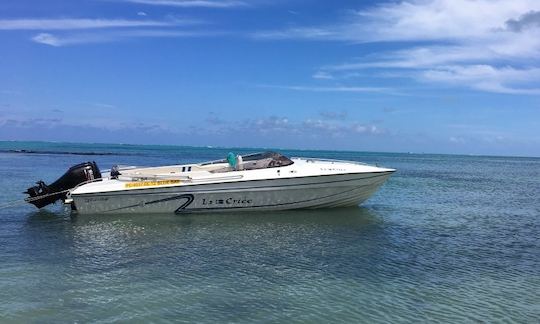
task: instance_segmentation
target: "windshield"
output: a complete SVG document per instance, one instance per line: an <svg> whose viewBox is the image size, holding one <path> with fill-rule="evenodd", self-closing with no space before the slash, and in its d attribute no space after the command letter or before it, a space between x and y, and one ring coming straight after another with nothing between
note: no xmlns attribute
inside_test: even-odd
<svg viewBox="0 0 540 324"><path fill-rule="evenodd" d="M286 166L294 163L287 157L281 154L274 152L267 151L269 152L258 153L242 156L243 164L244 169L248 170L251 169L257 169L266 168Z"/></svg>
<svg viewBox="0 0 540 324"><path fill-rule="evenodd" d="M241 156L241 162L239 166L234 169L241 170L251 170L268 168L286 166L295 163L287 157L283 155L276 152L266 151L268 152L264 152L251 154ZM224 163L228 163L227 158L222 160L209 162L202 165ZM231 170L225 170L219 169L214 171L217 172L232 171L232 167Z"/></svg>

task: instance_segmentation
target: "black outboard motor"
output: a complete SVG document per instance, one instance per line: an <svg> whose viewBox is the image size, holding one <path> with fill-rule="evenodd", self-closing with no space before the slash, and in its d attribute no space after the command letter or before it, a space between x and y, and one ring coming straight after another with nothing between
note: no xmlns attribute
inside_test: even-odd
<svg viewBox="0 0 540 324"><path fill-rule="evenodd" d="M38 181L36 186L28 188L26 192L30 197L24 199L38 208L41 208L55 202L60 199L66 199L67 191L81 183L101 178L101 173L96 163L93 161L91 162L86 162L73 166L61 177L50 185L46 185L42 180Z"/></svg>

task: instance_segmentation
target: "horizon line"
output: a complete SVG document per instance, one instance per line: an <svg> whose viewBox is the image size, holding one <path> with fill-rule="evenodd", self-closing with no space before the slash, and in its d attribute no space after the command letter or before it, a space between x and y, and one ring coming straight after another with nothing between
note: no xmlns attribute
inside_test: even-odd
<svg viewBox="0 0 540 324"><path fill-rule="evenodd" d="M486 154L462 153L445 153L423 152L414 152L410 151L406 152L388 151L370 151L339 149L327 149L295 148L261 147L220 146L208 145L203 146L193 145L165 144L145 144L98 142L80 142L58 141L32 140L8 140L0 139L0 144L8 142L25 143L42 143L65 144L75 144L98 145L115 145L138 146L166 146L182 148L194 148L217 149L239 149L243 150L250 149L270 150L301 151L330 152L357 153L371 153L417 155L439 155L458 156L481 157L492 157L527 158L540 158L540 156L522 155L508 155ZM1 149L0 149L0 153L10 153Z"/></svg>

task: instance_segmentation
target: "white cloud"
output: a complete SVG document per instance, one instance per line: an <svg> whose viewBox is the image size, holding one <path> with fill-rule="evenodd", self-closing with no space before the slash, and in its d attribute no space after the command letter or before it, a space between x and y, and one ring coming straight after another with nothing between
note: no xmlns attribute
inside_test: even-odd
<svg viewBox="0 0 540 324"><path fill-rule="evenodd" d="M195 20L184 20L174 19L162 21L146 20L107 19L70 18L63 18L61 19L8 19L0 20L0 30L63 30L86 29L112 28L135 27L157 27L174 26L197 23Z"/></svg>
<svg viewBox="0 0 540 324"><path fill-rule="evenodd" d="M136 15L141 16L147 16L147 13L142 11L140 11L136 13L138 14Z"/></svg>
<svg viewBox="0 0 540 324"><path fill-rule="evenodd" d="M482 37L497 30L504 29L507 21L532 11L540 11L540 2L533 0L516 0L512 1L500 0L410 0L412 1L391 2L376 6L370 9L354 12L341 22L324 26L298 27L280 30L256 32L253 36L259 38L296 38L330 40L361 42L386 41L394 41L453 40L467 38Z"/></svg>
<svg viewBox="0 0 540 324"><path fill-rule="evenodd" d="M323 67L318 73L327 73L332 72L334 78L342 79L349 78L352 71L371 69L382 69L387 72L379 74L388 77L411 77L417 80L429 81L457 86L463 86L478 90L498 93L540 95L539 88L531 88L526 85L532 85L538 87L540 80L538 58L540 58L540 38L529 38L525 46L518 46L522 35L517 35L512 44L504 43L493 44L433 46L429 47L417 47L405 49L379 55L377 61L369 57L362 60ZM517 68L512 65L524 65L520 62L529 62L528 66Z"/></svg>
<svg viewBox="0 0 540 324"><path fill-rule="evenodd" d="M312 77L315 79L333 79L333 76L329 73L325 71L317 71Z"/></svg>
<svg viewBox="0 0 540 324"><path fill-rule="evenodd" d="M340 111L322 111L318 114L322 117L327 120L343 120L347 119L348 115L349 114L345 111L344 110Z"/></svg>
<svg viewBox="0 0 540 324"><path fill-rule="evenodd" d="M367 56L351 62L331 65L324 67L320 72L331 71L341 71L358 70L372 68L401 68L399 69L432 67L443 64L464 63L504 62L509 63L520 60L537 60L540 56L540 31L532 31L525 33L497 33L495 37L487 37L483 40L472 42L465 40L445 45L441 44L419 47L410 46L404 49Z"/></svg>
<svg viewBox="0 0 540 324"><path fill-rule="evenodd" d="M247 3L243 1L229 0L165 0L125 0L125 2L128 2L140 4L160 6L181 7L193 7L216 8L227 8L247 6Z"/></svg>
<svg viewBox="0 0 540 324"><path fill-rule="evenodd" d="M328 40L343 41L350 40L346 34L339 31L340 27L328 26L330 27L307 27L291 28L284 30L257 31L251 34L251 36L256 39L295 39L318 40Z"/></svg>
<svg viewBox="0 0 540 324"><path fill-rule="evenodd" d="M323 137L326 134L336 137L337 136L352 136L360 134L369 135L381 135L386 134L386 131L373 124L367 124L354 121L350 122L342 120L314 119L307 119L302 122L300 126L305 133L310 134L316 134Z"/></svg>
<svg viewBox="0 0 540 324"><path fill-rule="evenodd" d="M466 141L463 137L457 136L451 136L450 138L449 136L449 141L452 143L458 144L462 144L466 142Z"/></svg>
<svg viewBox="0 0 540 324"><path fill-rule="evenodd" d="M289 118L281 116L269 116L255 119L249 119L237 121L229 121L218 119L219 122L214 122L213 118L207 122L211 128L199 127L199 130L204 133L210 130L215 133L223 134L236 133L259 135L268 135L275 136L275 134L316 138L337 137L353 137L359 135L383 135L388 133L374 124L368 124L346 119L326 118L307 118L303 120L292 120ZM344 112L335 112L336 115L340 115Z"/></svg>
<svg viewBox="0 0 540 324"><path fill-rule="evenodd" d="M505 26L506 22L510 19L521 15L532 10L540 10L540 3L535 0L516 0L512 1L500 0L433 0L429 1L406 1L382 5L370 10L357 12L357 18L368 18L368 24L356 26L360 28L366 28L372 32L367 37L372 40L439 40L443 39L450 40L461 39L482 38Z"/></svg>
<svg viewBox="0 0 540 324"><path fill-rule="evenodd" d="M282 30L257 32L253 36L260 39L294 39L342 41L357 43L376 42L396 42L401 49L388 52L374 53L348 62L321 67L312 77L319 79L345 79L355 75L351 71L370 69L383 70L384 77L411 77L417 80L426 81L484 91L511 94L540 94L538 87L540 80L537 71L540 67L540 0L410 0L380 4L365 10L353 12L339 22L322 26L297 27ZM419 46L418 41L429 45Z"/></svg>
<svg viewBox="0 0 540 324"><path fill-rule="evenodd" d="M448 45L446 46L438 45L427 47L414 47L376 55L376 60L374 56L359 59L353 62L331 65L323 68L326 71L345 71L366 69L373 68L395 68L402 69L431 67L452 62L467 62L482 61L493 58L496 54L488 48L481 46L460 46Z"/></svg>
<svg viewBox="0 0 540 324"><path fill-rule="evenodd" d="M270 85L260 85L260 87L282 89L298 91L324 92L386 92L392 89L380 87L361 87L339 86L330 86L326 87L316 86L292 86Z"/></svg>
<svg viewBox="0 0 540 324"><path fill-rule="evenodd" d="M72 18L52 19L14 19L0 20L0 30L37 30L44 31L32 36L31 41L56 47L76 44L109 42L128 38L147 37L185 37L208 36L222 34L221 32L192 31L178 30L178 26L194 25L204 23L200 20L176 18L178 17L168 16L167 19L159 20L143 20L109 19ZM139 12L138 16L146 16L145 12ZM51 33L54 29L55 34ZM99 31L93 31L99 28Z"/></svg>
<svg viewBox="0 0 540 324"><path fill-rule="evenodd" d="M97 108L101 108L109 110L111 109L115 109L118 108L114 105L105 103L101 103L97 102L98 103L91 103L91 105Z"/></svg>
<svg viewBox="0 0 540 324"><path fill-rule="evenodd" d="M107 33L94 33L70 34L66 35L58 36L48 33L40 33L31 38L31 40L37 43L42 44L58 47L71 45L93 43L100 43L112 41L118 39L118 37L114 37L115 34Z"/></svg>
<svg viewBox="0 0 540 324"><path fill-rule="evenodd" d="M85 138L94 138L98 137L104 139L111 138L110 136L115 134L122 135L126 138L131 138L160 135L175 136L183 132L162 123L155 123L139 122L135 121L129 122L109 123L105 121L89 121L85 120L85 122L65 120L61 118L6 118L0 117L0 133L6 137L10 138L14 134L18 134L17 138L28 136L30 140L35 139L29 130L36 131L42 135L45 134L57 140L76 134L81 135Z"/></svg>
<svg viewBox="0 0 540 324"><path fill-rule="evenodd" d="M96 33L72 33L60 35L53 35L49 33L40 33L31 38L31 40L37 43L58 47L63 46L82 44L111 42L131 39L136 38L175 38L198 37L211 37L225 34L223 32L205 31L193 31L150 29L152 30L142 29L136 29L134 30L118 30Z"/></svg>
<svg viewBox="0 0 540 324"><path fill-rule="evenodd" d="M491 92L514 94L540 94L540 88L517 87L520 85L532 83L536 83L540 81L540 68L521 69L517 69L510 67L497 68L489 65L471 65L461 66L442 66L437 68L423 71L420 76L427 81L435 81L459 85L460 84L466 84L470 87L476 89Z"/></svg>
<svg viewBox="0 0 540 324"><path fill-rule="evenodd" d="M353 131L357 133L368 134L381 134L385 133L385 132L375 125L367 125L361 124L357 124L353 126Z"/></svg>
<svg viewBox="0 0 540 324"><path fill-rule="evenodd" d="M56 37L55 36L48 33L40 33L31 38L34 42L48 45L53 46L60 46L64 44L64 41L61 40Z"/></svg>

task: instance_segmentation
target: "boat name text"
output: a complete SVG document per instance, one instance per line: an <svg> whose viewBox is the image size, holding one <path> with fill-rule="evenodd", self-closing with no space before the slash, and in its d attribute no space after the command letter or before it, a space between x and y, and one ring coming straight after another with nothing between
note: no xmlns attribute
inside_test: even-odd
<svg viewBox="0 0 540 324"><path fill-rule="evenodd" d="M210 199L202 198L202 205L239 205L252 204L253 200L252 199L242 198L234 198L230 197L226 199Z"/></svg>

